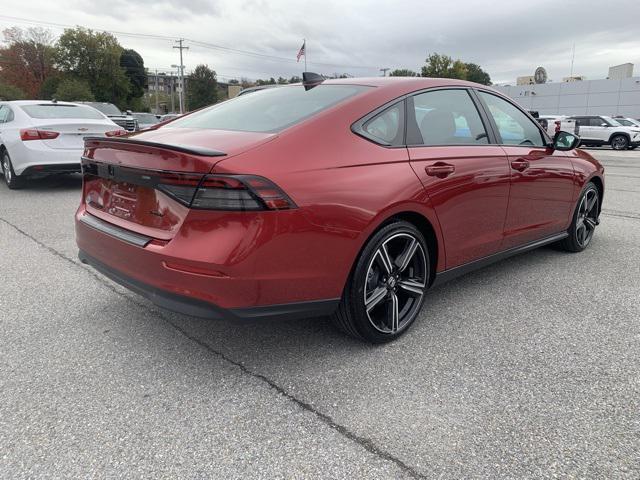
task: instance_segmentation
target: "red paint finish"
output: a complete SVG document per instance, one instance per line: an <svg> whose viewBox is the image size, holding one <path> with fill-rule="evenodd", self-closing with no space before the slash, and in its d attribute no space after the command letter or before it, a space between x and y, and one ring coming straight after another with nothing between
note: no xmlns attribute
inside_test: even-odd
<svg viewBox="0 0 640 480"><path fill-rule="evenodd" d="M528 146L502 146L507 155L511 171L511 189L504 233L505 237L501 249L510 248L566 230L570 223L575 201L575 193L573 188L574 176L573 166L566 153L543 147L535 148Z"/></svg>
<svg viewBox="0 0 640 480"><path fill-rule="evenodd" d="M350 126L367 114L390 101L422 89L449 85L473 88L474 84L454 80L413 78L330 81L365 84L372 88L276 134L174 128L171 124L128 137L145 141L203 147L228 153L223 157L204 157L156 147L118 143L117 139L89 141L84 156L102 164L164 172L203 175L208 173L260 175L272 181L290 197L298 208L278 211L217 211L192 209L153 187L133 186L125 182L85 176L83 198L76 216L89 215L156 239L143 248L125 243L76 221L76 235L79 248L121 274L166 291L214 303L224 308L240 308L339 298L356 259L369 237L385 222L398 214L421 219L434 231L432 261L438 272L481 258L513 245L565 230L579 191L589 178L602 177L602 168L585 152L560 153L549 150L491 145L473 146L390 148L378 145L353 133Z"/></svg>
<svg viewBox="0 0 640 480"><path fill-rule="evenodd" d="M503 238L503 229L509 196L510 182L510 170L505 153L498 145L476 146L410 147L409 152L412 166L424 185L438 218L446 247L446 268L452 268L499 251ZM427 170L445 166L452 167L453 172L443 175L431 174Z"/></svg>

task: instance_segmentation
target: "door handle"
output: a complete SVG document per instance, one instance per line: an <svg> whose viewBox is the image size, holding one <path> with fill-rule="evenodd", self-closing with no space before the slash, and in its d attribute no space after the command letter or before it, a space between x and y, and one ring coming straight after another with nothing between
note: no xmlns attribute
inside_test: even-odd
<svg viewBox="0 0 640 480"><path fill-rule="evenodd" d="M455 169L454 165L447 164L442 162L438 162L433 165L425 167L425 171L428 176L433 176L441 178L444 178L453 173L454 173Z"/></svg>
<svg viewBox="0 0 640 480"><path fill-rule="evenodd" d="M511 167L515 170L519 171L523 171L527 169L530 165L529 161L523 159L519 159L511 162Z"/></svg>

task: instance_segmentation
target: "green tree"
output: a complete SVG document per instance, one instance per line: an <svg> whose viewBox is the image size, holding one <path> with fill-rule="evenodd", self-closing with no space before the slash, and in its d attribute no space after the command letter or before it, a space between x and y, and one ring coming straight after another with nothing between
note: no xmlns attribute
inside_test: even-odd
<svg viewBox="0 0 640 480"><path fill-rule="evenodd" d="M54 96L57 100L68 101L95 101L95 97L92 93L87 81L75 78L66 78L61 80L55 92Z"/></svg>
<svg viewBox="0 0 640 480"><path fill-rule="evenodd" d="M422 68L422 77L445 78L466 79L467 73L466 65L461 60L455 60L450 56L433 53L428 56L426 63Z"/></svg>
<svg viewBox="0 0 640 480"><path fill-rule="evenodd" d="M26 93L22 90L16 86L3 83L0 83L0 100L10 101L13 100L21 100L26 98Z"/></svg>
<svg viewBox="0 0 640 480"><path fill-rule="evenodd" d="M414 77L418 76L417 73L411 70L407 69L394 69L390 74L390 76L401 77Z"/></svg>
<svg viewBox="0 0 640 480"><path fill-rule="evenodd" d="M491 79L489 74L482 69L479 65L472 63L465 63L467 72L466 79L467 80L485 85L491 85Z"/></svg>
<svg viewBox="0 0 640 480"><path fill-rule="evenodd" d="M217 85L216 72L212 70L206 65L198 65L193 72L188 78L187 89L187 100L190 110L194 110L202 107L216 103L217 99Z"/></svg>
<svg viewBox="0 0 640 480"><path fill-rule="evenodd" d="M131 108L135 105L140 103L134 99L140 99L144 94L148 82L147 77L147 73L144 64L143 57L134 50L130 49L126 49L122 51L120 59L120 65L124 70L125 74L128 78L130 83L130 90L127 99L127 107Z"/></svg>
<svg viewBox="0 0 640 480"><path fill-rule="evenodd" d="M277 83L280 84L286 84L288 83L287 79L280 76L277 80Z"/></svg>
<svg viewBox="0 0 640 480"><path fill-rule="evenodd" d="M57 65L69 77L74 77L87 81L93 94L97 101L114 103L122 109L126 109L127 99L131 88L129 79L125 73L125 69L120 66L120 60L123 50L115 37L109 33L103 32L97 32L80 27L73 29L66 29L57 42Z"/></svg>
<svg viewBox="0 0 640 480"><path fill-rule="evenodd" d="M40 87L40 90L37 96L38 99L46 100L50 100L55 97L55 93L62 79L61 75L54 75L47 77Z"/></svg>
<svg viewBox="0 0 640 480"><path fill-rule="evenodd" d="M289 79L289 83L300 83L302 82L302 78L296 75L294 75Z"/></svg>

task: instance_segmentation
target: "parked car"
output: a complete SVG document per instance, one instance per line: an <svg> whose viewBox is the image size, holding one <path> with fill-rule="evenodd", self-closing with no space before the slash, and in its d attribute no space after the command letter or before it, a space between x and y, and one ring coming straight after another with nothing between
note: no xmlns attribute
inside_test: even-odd
<svg viewBox="0 0 640 480"><path fill-rule="evenodd" d="M162 115L160 118L160 124L169 120L173 120L183 115L176 113L170 113L168 114Z"/></svg>
<svg viewBox="0 0 640 480"><path fill-rule="evenodd" d="M640 127L640 120L635 119L617 116L612 118L623 126L630 127Z"/></svg>
<svg viewBox="0 0 640 480"><path fill-rule="evenodd" d="M563 119L567 118L566 116L558 115L540 115L538 118L539 123L543 126L549 135L549 136L553 138L557 132L561 131L561 123Z"/></svg>
<svg viewBox="0 0 640 480"><path fill-rule="evenodd" d="M84 137L115 136L127 133L104 115L91 107L65 102L30 100L32 101L14 101L0 102L0 153L3 176L8 187L12 189L21 187L29 177L49 174L79 172L81 156L84 146Z"/></svg>
<svg viewBox="0 0 640 480"><path fill-rule="evenodd" d="M115 123L130 132L139 130L138 120L132 115L130 111L126 112L122 112L117 106L111 103L103 102L75 102L78 103L88 105L98 110L109 118Z"/></svg>
<svg viewBox="0 0 640 480"><path fill-rule="evenodd" d="M331 315L336 325L348 334L372 342L387 342L404 333L419 315L428 288L495 261L553 242L572 253L587 249L598 223L604 188L603 167L586 152L575 148L579 140L573 133L561 132L552 140L539 124L513 101L490 88L463 80L383 77L363 79L343 79L266 89L211 106L155 129L120 139L86 138L83 196L76 214L76 237L81 260L159 305L191 315L213 318L259 319L273 316L295 318Z"/></svg>
<svg viewBox="0 0 640 480"><path fill-rule="evenodd" d="M572 132L576 135L580 136L582 146L595 146L610 145L613 149L618 150L635 149L640 143L640 127L630 127L624 126L611 117L606 116L588 115L583 116L572 116L562 120L561 125L561 130Z"/></svg>
<svg viewBox="0 0 640 480"><path fill-rule="evenodd" d="M160 123L159 117L154 114L142 112L133 112L132 115L138 123L139 129L143 130L151 127Z"/></svg>

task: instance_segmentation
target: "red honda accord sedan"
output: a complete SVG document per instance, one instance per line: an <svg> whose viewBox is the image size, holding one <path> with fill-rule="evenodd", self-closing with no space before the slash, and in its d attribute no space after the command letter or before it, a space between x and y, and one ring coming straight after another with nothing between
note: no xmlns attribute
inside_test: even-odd
<svg viewBox="0 0 640 480"><path fill-rule="evenodd" d="M350 335L372 342L386 342L404 333L417 318L429 287L508 256L551 243L576 253L588 247L599 219L604 189L604 168L586 152L575 149L580 139L562 131L553 140L520 106L488 87L457 80L417 78L378 78L323 81L307 77L307 83L257 91L201 110L154 129L122 138L88 138L83 157L83 195L75 220L80 259L120 283L171 310L202 317L245 319L331 315L337 326Z"/></svg>

